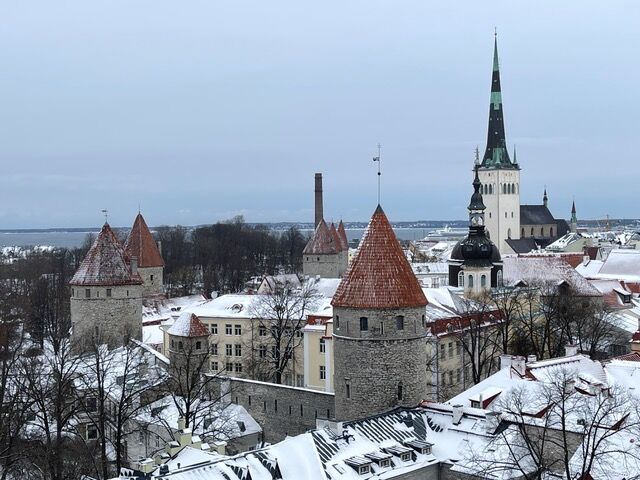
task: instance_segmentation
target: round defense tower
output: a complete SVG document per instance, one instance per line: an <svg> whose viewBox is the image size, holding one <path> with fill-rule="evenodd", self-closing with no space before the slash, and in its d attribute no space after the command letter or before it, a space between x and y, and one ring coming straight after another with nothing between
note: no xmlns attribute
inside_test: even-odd
<svg viewBox="0 0 640 480"><path fill-rule="evenodd" d="M70 310L74 348L82 350L89 344L104 343L112 347L118 346L130 338L140 339L142 331L142 281L137 271L136 259L130 259L126 255L123 247L109 225L105 223L83 261L70 282L71 289Z"/></svg>
<svg viewBox="0 0 640 480"><path fill-rule="evenodd" d="M183 312L176 320L166 331L168 338L168 355L172 366L172 370L180 375L188 375L194 372L203 373L208 372L208 359L209 353L208 342L209 332L207 328L195 314L188 312Z"/></svg>
<svg viewBox="0 0 640 480"><path fill-rule="evenodd" d="M382 208L378 206L363 237L357 254L341 282L332 301L334 312L334 379L336 418L340 420L352 420L380 413L397 406L415 406L427 396L427 362L425 312L426 298L399 244L391 226Z"/></svg>

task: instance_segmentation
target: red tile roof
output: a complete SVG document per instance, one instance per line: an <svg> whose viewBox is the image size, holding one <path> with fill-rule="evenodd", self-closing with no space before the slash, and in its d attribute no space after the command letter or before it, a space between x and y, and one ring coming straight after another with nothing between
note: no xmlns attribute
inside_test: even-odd
<svg viewBox="0 0 640 480"><path fill-rule="evenodd" d="M373 308L397 308L426 306L428 302L410 265L382 208L378 206L363 236L356 256L341 281L331 302L334 307Z"/></svg>
<svg viewBox="0 0 640 480"><path fill-rule="evenodd" d="M142 215L139 213L136 217L132 228L125 243L124 247L127 254L130 258L137 257L138 267L162 267L165 265L157 245Z"/></svg>
<svg viewBox="0 0 640 480"><path fill-rule="evenodd" d="M105 223L83 261L70 282L71 285L84 286L107 286L130 285L138 285L142 283L140 276L136 273L132 274L129 260L122 245L109 225Z"/></svg>
<svg viewBox="0 0 640 480"><path fill-rule="evenodd" d="M334 242L337 247L338 251L342 251L343 250L342 246L342 242L339 235L334 223L331 223L330 228L330 233L332 238Z"/></svg>
<svg viewBox="0 0 640 480"><path fill-rule="evenodd" d="M337 229L340 240L340 243L342 250L348 250L349 246L348 245L348 240L343 222L342 223L342 219L339 223L338 229Z"/></svg>
<svg viewBox="0 0 640 480"><path fill-rule="evenodd" d="M318 225L313 235L303 250L303 254L335 254L339 252L339 247L336 243L335 239L332 235L330 230L323 219Z"/></svg>
<svg viewBox="0 0 640 480"><path fill-rule="evenodd" d="M209 332L206 326L202 322L194 313L184 312L177 318L175 322L166 332L170 335L184 337L202 337L209 336Z"/></svg>

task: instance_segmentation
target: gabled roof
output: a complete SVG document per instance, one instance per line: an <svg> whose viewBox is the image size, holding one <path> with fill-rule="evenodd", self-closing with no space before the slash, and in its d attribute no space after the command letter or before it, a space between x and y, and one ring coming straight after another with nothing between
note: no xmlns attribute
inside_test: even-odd
<svg viewBox="0 0 640 480"><path fill-rule="evenodd" d="M349 246L348 245L348 239L347 237L345 228L342 219L339 223L338 230L337 228L338 233L341 243L341 248L344 250L348 250Z"/></svg>
<svg viewBox="0 0 640 480"><path fill-rule="evenodd" d="M210 335L207 328L195 314L188 312L183 312L174 323L166 332L170 335L184 337L202 337Z"/></svg>
<svg viewBox="0 0 640 480"><path fill-rule="evenodd" d="M321 220L316 229L313 235L308 242L303 251L303 254L335 254L339 252L339 247L331 233L329 228L324 220Z"/></svg>
<svg viewBox="0 0 640 480"><path fill-rule="evenodd" d="M138 213L124 246L127 255L131 258L136 257L139 267L162 267L165 265L157 245L142 215Z"/></svg>
<svg viewBox="0 0 640 480"><path fill-rule="evenodd" d="M425 306L428 302L410 265L382 208L378 205L362 238L357 254L340 283L332 301L333 307L372 308L396 308Z"/></svg>
<svg viewBox="0 0 640 480"><path fill-rule="evenodd" d="M543 205L520 205L520 223L522 226L555 224L556 220L550 212L547 206Z"/></svg>
<svg viewBox="0 0 640 480"><path fill-rule="evenodd" d="M107 286L130 285L138 285L142 283L140 276L136 273L132 274L129 261L124 249L117 237L109 225L105 223L80 266L71 280L69 285L84 286Z"/></svg>
<svg viewBox="0 0 640 480"><path fill-rule="evenodd" d="M534 238L528 237L529 238L512 239L510 238L505 241L513 251L518 254L524 253L528 253L532 251L537 250L539 246L536 242Z"/></svg>

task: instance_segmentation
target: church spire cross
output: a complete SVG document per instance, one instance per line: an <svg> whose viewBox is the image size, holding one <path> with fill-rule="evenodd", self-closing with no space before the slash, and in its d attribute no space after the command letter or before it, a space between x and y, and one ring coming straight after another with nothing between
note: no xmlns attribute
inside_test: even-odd
<svg viewBox="0 0 640 480"><path fill-rule="evenodd" d="M378 178L377 187L377 200L378 206L380 205L380 201L381 179L381 147L382 147L380 143L378 143L377 146L377 156L373 157L373 162L377 162L378 169L377 174L377 180Z"/></svg>

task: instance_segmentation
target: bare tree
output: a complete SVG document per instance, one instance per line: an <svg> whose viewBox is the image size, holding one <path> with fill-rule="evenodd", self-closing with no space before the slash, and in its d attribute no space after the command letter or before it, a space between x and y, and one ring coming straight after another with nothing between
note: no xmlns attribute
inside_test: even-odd
<svg viewBox="0 0 640 480"><path fill-rule="evenodd" d="M640 452L636 452L637 448L629 446L629 439L637 438L640 433L640 417L636 399L621 387L592 384L581 381L576 370L569 368L558 368L548 380L517 387L506 393L497 403L496 410L500 412L505 427L498 428L488 447L480 451L473 451L470 457L470 464L475 473L484 478L517 471L522 479L537 480L550 477L571 480L591 478L591 474L600 469L600 475L607 471L607 464L614 472L620 464L634 474L624 478L637 478L640 461Z"/></svg>
<svg viewBox="0 0 640 480"><path fill-rule="evenodd" d="M464 312L460 312L460 316L451 319L447 329L459 343L464 353L465 365L470 367L471 380L475 385L488 376L497 365L498 358L503 351L502 346L500 325L501 321L500 313L487 295L465 300Z"/></svg>
<svg viewBox="0 0 640 480"><path fill-rule="evenodd" d="M253 302L250 308L250 314L256 327L258 339L252 338L250 364L254 373L263 378L267 378L277 384L281 384L293 358L295 350L302 342L302 329L306 323L307 315L317 307L319 300L319 295L313 281L309 281L298 287L294 287L288 282L276 282L275 286L269 294L261 295Z"/></svg>

